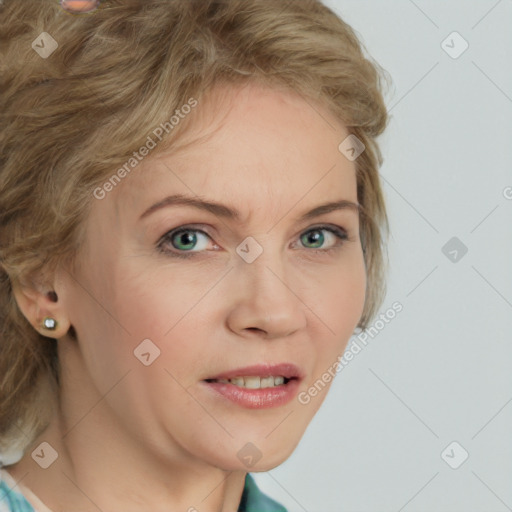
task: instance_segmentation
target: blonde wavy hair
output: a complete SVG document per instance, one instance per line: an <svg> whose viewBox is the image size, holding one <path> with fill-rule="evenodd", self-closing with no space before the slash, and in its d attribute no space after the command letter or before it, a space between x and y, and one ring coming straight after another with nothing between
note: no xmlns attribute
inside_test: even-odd
<svg viewBox="0 0 512 512"><path fill-rule="evenodd" d="M355 161L362 247L367 271L366 303L358 328L366 328L385 297L385 241L389 228L378 172L383 160L376 140L387 124L387 113L382 94L383 79L389 76L368 55L354 30L318 0L110 0L90 14L78 15L64 11L56 0L5 0L0 6L0 249L0 452L27 445L47 427L52 412L48 405L59 393L59 365L56 340L38 334L21 312L12 293L14 283L38 283L65 262L72 264L82 242L82 229L96 189L144 143L157 125L166 122L176 109L220 84L236 85L251 80L297 92L310 101L326 106L367 148ZM40 33L47 32L59 46L44 59L33 46L42 46ZM165 146L172 148L180 133L179 125L153 153Z"/></svg>

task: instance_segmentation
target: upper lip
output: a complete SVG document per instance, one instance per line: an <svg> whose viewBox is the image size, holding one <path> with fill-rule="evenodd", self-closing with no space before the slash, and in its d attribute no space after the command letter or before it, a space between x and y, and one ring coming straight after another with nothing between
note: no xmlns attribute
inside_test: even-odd
<svg viewBox="0 0 512 512"><path fill-rule="evenodd" d="M260 377L281 376L290 379L294 378L302 380L303 374L299 367L291 363L281 363L279 364L264 364L254 365L226 371L205 379L205 380L220 379L229 379L242 376L256 376Z"/></svg>

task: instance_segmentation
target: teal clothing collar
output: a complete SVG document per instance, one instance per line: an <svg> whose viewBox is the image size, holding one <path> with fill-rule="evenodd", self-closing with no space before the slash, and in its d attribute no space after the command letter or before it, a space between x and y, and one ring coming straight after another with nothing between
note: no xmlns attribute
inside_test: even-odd
<svg viewBox="0 0 512 512"><path fill-rule="evenodd" d="M248 473L246 477L243 491L239 507L237 512L288 512L284 507L261 492L257 486L252 476ZM34 512L34 509L26 499L24 495L14 489L15 483L10 477L10 475L0 474L0 512ZM9 480L10 486L5 480Z"/></svg>
<svg viewBox="0 0 512 512"><path fill-rule="evenodd" d="M284 507L261 492L257 486L252 476L248 473L246 476L244 488L242 495L240 504L237 512L288 512Z"/></svg>

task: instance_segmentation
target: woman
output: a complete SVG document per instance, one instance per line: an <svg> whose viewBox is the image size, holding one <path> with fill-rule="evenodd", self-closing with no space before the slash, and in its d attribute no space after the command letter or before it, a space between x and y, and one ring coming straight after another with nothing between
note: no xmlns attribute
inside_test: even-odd
<svg viewBox="0 0 512 512"><path fill-rule="evenodd" d="M56 1L3 1L0 34L3 41L0 152L0 380L0 451L3 461L0 510L211 511L283 511L283 507L260 492L249 473L271 470L289 457L327 394L339 358L355 328L364 328L376 313L384 294L383 242L387 221L377 170L382 161L376 139L387 123L378 66L366 58L352 29L318 1L277 2L258 0L158 0L107 2L91 14L70 16Z"/></svg>

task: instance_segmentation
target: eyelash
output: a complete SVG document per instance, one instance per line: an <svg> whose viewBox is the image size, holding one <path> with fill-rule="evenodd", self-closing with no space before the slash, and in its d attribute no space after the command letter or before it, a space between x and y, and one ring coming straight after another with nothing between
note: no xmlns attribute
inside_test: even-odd
<svg viewBox="0 0 512 512"><path fill-rule="evenodd" d="M172 241L173 237L181 233L190 231L201 233L211 239L210 235L203 230L191 227L183 226L166 233L157 244L157 250L165 255L185 259L189 259L205 251L189 251L179 252L175 249L172 250L165 248L166 243ZM326 225L322 225L320 226L315 226L301 233L299 237L310 232L317 231L327 231L333 233L338 239L338 243L332 247L325 249L320 249L310 248L308 252L327 254L339 250L349 238L347 231L341 227Z"/></svg>

